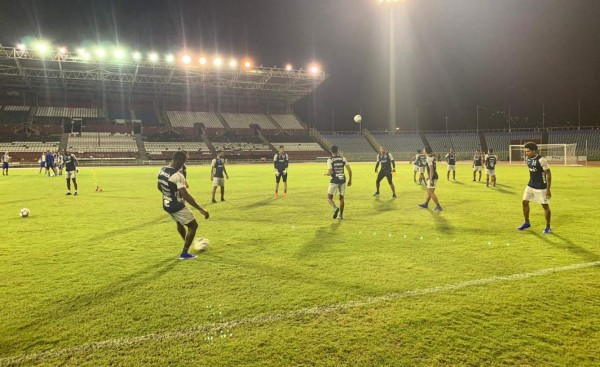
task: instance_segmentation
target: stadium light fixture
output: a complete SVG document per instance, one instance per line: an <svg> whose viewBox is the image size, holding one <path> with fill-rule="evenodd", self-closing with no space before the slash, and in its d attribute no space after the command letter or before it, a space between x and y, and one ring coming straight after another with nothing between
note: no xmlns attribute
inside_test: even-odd
<svg viewBox="0 0 600 367"><path fill-rule="evenodd" d="M106 51L102 48L98 48L95 53L98 58L102 58L106 55Z"/></svg>
<svg viewBox="0 0 600 367"><path fill-rule="evenodd" d="M26 49L26 45L22 43L18 43L20 44L17 44L16 48L21 51L25 51Z"/></svg>
<svg viewBox="0 0 600 367"><path fill-rule="evenodd" d="M221 66L223 62L221 58L219 57L218 57L214 59L214 62L215 66L219 67Z"/></svg>
<svg viewBox="0 0 600 367"><path fill-rule="evenodd" d="M149 60L152 62L157 62L159 58L158 54L155 52L151 52L149 55Z"/></svg>
<svg viewBox="0 0 600 367"><path fill-rule="evenodd" d="M139 61L141 58L142 57L140 52L134 52L133 55L133 59L137 61Z"/></svg>
<svg viewBox="0 0 600 367"><path fill-rule="evenodd" d="M182 62L187 65L191 63L191 56L190 56L186 54L182 58Z"/></svg>
<svg viewBox="0 0 600 367"><path fill-rule="evenodd" d="M65 47L62 47L58 48L59 55L60 54L66 54L67 52L67 48Z"/></svg>
<svg viewBox="0 0 600 367"><path fill-rule="evenodd" d="M166 55L165 59L167 63L173 63L175 58L174 57L172 54L167 54L169 55Z"/></svg>
<svg viewBox="0 0 600 367"><path fill-rule="evenodd" d="M199 59L199 63L202 65L206 65L207 61L206 57L200 57Z"/></svg>
<svg viewBox="0 0 600 367"><path fill-rule="evenodd" d="M42 55L47 53L49 49L48 44L40 41L35 45L35 49Z"/></svg>
<svg viewBox="0 0 600 367"><path fill-rule="evenodd" d="M233 68L237 67L237 61L234 59L230 59L229 64L230 67Z"/></svg>
<svg viewBox="0 0 600 367"><path fill-rule="evenodd" d="M115 58L118 59L123 59L125 56L125 52L121 49L115 49L113 53Z"/></svg>
<svg viewBox="0 0 600 367"><path fill-rule="evenodd" d="M311 65L309 69L311 73L315 75L319 73L319 67L316 65Z"/></svg>
<svg viewBox="0 0 600 367"><path fill-rule="evenodd" d="M253 68L254 64L252 60L248 58L247 58L243 60L243 65L244 69L249 70L251 70Z"/></svg>
<svg viewBox="0 0 600 367"><path fill-rule="evenodd" d="M291 64L287 64L285 67L285 70L288 71L292 71L293 68Z"/></svg>

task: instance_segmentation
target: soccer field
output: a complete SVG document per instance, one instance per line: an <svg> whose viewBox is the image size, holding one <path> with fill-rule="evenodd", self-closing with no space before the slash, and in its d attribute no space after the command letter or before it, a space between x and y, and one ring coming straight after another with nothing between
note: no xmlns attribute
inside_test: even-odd
<svg viewBox="0 0 600 367"><path fill-rule="evenodd" d="M209 166L188 167L189 192L210 212L210 220L199 220L198 237L209 237L212 246L192 261L177 260L182 244L171 218L163 211L156 181L159 167L81 168L78 178L80 196L66 196L65 178L40 176L35 169L14 169L0 180L0 206L3 220L0 235L0 365L89 366L468 366L598 366L600 362L600 248L598 244L598 167L552 167L553 234L543 236L544 221L541 206L532 203L531 229L520 233L516 229L522 222L521 197L529 175L525 166L498 166L498 187L487 189L484 182L472 182L471 165L457 165L457 183L445 181L446 165L441 165L437 194L445 211L437 213L417 207L425 198L425 188L412 182L412 166L399 163L395 181L398 199L392 202L388 184L383 180L380 198L374 198L374 164L351 164L354 174L353 185L347 189L344 221L333 220L326 199L326 164L290 164L289 197L274 198L273 165L228 165L230 180L226 181L226 202L210 204ZM20 208L30 208L30 218L19 218ZM97 184L105 191L95 193Z"/></svg>

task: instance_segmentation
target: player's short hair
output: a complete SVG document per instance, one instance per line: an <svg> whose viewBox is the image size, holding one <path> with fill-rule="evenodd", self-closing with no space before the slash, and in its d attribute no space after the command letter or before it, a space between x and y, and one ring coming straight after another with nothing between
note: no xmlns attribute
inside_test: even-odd
<svg viewBox="0 0 600 367"><path fill-rule="evenodd" d="M532 142L528 142L524 144L524 148L533 151L537 151L538 149L538 147L536 143Z"/></svg>
<svg viewBox="0 0 600 367"><path fill-rule="evenodd" d="M481 151L479 150L481 149L476 149L477 152Z"/></svg>
<svg viewBox="0 0 600 367"><path fill-rule="evenodd" d="M417 153L421 153L422 151L422 149L417 149L417 151L416 149Z"/></svg>
<svg viewBox="0 0 600 367"><path fill-rule="evenodd" d="M339 153L338 152L338 147L334 145L335 146L331 146L331 152L335 154Z"/></svg>
<svg viewBox="0 0 600 367"><path fill-rule="evenodd" d="M425 147L425 150L427 154L432 154L433 152L432 148L430 147Z"/></svg>
<svg viewBox="0 0 600 367"><path fill-rule="evenodd" d="M489 149L488 150L489 153L493 153L494 150L491 148Z"/></svg>
<svg viewBox="0 0 600 367"><path fill-rule="evenodd" d="M280 144L279 149L284 148L284 145L281 145Z"/></svg>
<svg viewBox="0 0 600 367"><path fill-rule="evenodd" d="M174 153L173 158L172 160L178 165L183 166L187 159L187 152L185 151L181 151L181 150Z"/></svg>
<svg viewBox="0 0 600 367"><path fill-rule="evenodd" d="M218 154L223 153L223 150L217 150L216 153Z"/></svg>

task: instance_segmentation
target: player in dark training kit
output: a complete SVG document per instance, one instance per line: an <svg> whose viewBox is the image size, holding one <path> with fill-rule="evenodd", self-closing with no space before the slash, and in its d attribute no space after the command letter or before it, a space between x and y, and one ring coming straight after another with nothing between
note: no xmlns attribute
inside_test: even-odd
<svg viewBox="0 0 600 367"><path fill-rule="evenodd" d="M63 157L63 161L65 166L66 174L66 182L68 190L67 195L71 195L71 179L75 190L74 195L76 196L78 195L77 188L76 174L78 173L77 166L78 166L78 162L76 158L73 154L68 153L66 149L65 149Z"/></svg>
<svg viewBox="0 0 600 367"><path fill-rule="evenodd" d="M493 187L496 187L496 180L495 167L497 163L497 156L493 153L493 149L489 149L487 154L485 158L486 170L486 187L489 187L490 181L493 183Z"/></svg>
<svg viewBox="0 0 600 367"><path fill-rule="evenodd" d="M482 161L483 159L481 153L479 149L477 149L474 156L473 165L473 182L477 181L476 180L476 174L478 171L479 175L479 179L477 180L481 181L482 171Z"/></svg>
<svg viewBox="0 0 600 367"><path fill-rule="evenodd" d="M216 191L218 186L220 186L221 197L221 201L225 201L224 196L224 184L225 180L224 175L228 180L229 178L228 174L225 168L225 159L221 156L223 156L223 151L217 151L217 157L212 161L211 170L211 181L213 182L212 197L212 203L217 203L215 197Z"/></svg>
<svg viewBox="0 0 600 367"><path fill-rule="evenodd" d="M344 199L346 186L346 181L345 168L348 172L348 176L347 187L351 186L352 182L352 171L346 159L338 155L338 146L332 146L331 149L332 153L332 157L327 160L328 171L324 174L331 177L328 193L328 201L333 209L333 219L339 218L342 221L344 211L345 203ZM338 190L339 192L340 205L338 209L333 199Z"/></svg>
<svg viewBox="0 0 600 367"><path fill-rule="evenodd" d="M451 170L452 171L453 177L453 181L456 181L456 155L453 149L450 149L449 153L445 155L446 163L448 164L447 173L447 180L449 180L450 174Z"/></svg>
<svg viewBox="0 0 600 367"><path fill-rule="evenodd" d="M198 226L196 219L190 209L186 207L185 202L197 209L204 215L205 219L209 219L209 213L197 204L197 203L187 190L186 185L186 180L181 171L182 168L186 161L187 157L186 153L182 151L178 151L174 155L170 165L162 168L159 173L157 186L163 197L163 209L168 213L177 224L177 230L184 241L184 246L179 258L181 260L193 259L197 255L190 254L189 249L195 236Z"/></svg>
<svg viewBox="0 0 600 367"><path fill-rule="evenodd" d="M386 178L391 189L393 194L391 199L396 199L395 187L392 180L392 172L396 172L394 159L391 153L387 152L383 146L380 149L380 153L377 157L377 161L375 169L376 174L381 163L381 168L379 172L378 176L376 180L376 192L372 195L376 197L379 196L380 182L385 178Z"/></svg>
<svg viewBox="0 0 600 367"><path fill-rule="evenodd" d="M11 158L9 155L8 151L6 151L1 160L2 164L2 175L8 175L9 165Z"/></svg>
<svg viewBox="0 0 600 367"><path fill-rule="evenodd" d="M283 180L284 186L284 196L287 196L287 171L289 163L289 156L285 152L284 145L280 145L278 154L274 154L274 164L276 184L275 188L275 192L274 196L277 197L279 196L278 192L280 181Z"/></svg>
<svg viewBox="0 0 600 367"><path fill-rule="evenodd" d="M428 206L430 200L432 199L436 205L434 211L441 212L442 208L435 193L435 190L438 179L436 158L431 148L427 147L424 149L427 154L427 168L429 172L429 177L427 189L428 189L426 200L423 204L417 204L422 208L426 209Z"/></svg>
<svg viewBox="0 0 600 367"><path fill-rule="evenodd" d="M546 226L543 232L545 234L549 234L552 232L550 227L551 217L551 211L549 205L549 200L551 197L551 192L550 190L552 178L550 168L546 159L537 153L538 147L534 142L529 142L524 145L527 158L527 164L530 174L530 178L524 193L522 203L525 222L517 230L523 230L531 227L529 220L529 215L530 211L529 202L532 201L542 205L546 222Z"/></svg>

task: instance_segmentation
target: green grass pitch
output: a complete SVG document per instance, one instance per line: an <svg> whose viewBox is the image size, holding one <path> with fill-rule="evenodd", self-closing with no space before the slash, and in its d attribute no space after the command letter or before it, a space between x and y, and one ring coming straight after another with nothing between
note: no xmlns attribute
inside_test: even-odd
<svg viewBox="0 0 600 367"><path fill-rule="evenodd" d="M200 220L198 235L211 239L211 248L192 261L177 260L182 244L172 220L163 212L156 182L158 167L82 168L78 177L80 197L67 197L64 179L43 177L34 169L14 169L0 180L0 366L509 366L598 366L600 362L600 273L598 168L553 166L553 235L541 235L544 225L542 207L532 204L532 229L521 233L515 228L522 223L521 198L529 174L525 166L498 166L498 189L486 189L484 182L473 182L470 165L457 165L457 183L445 181L445 165L440 165L441 178L437 192L444 210L441 214L416 207L425 198L425 189L412 182L412 166L400 162L395 180L398 199L392 202L388 183L382 182L381 197L374 198L374 164L353 164L354 182L347 191L345 221L335 221L326 200L325 164L290 164L289 197L273 198L274 181L272 165L228 165L231 180L226 181L226 203L210 204L209 166L189 166L190 193L212 214L209 221ZM19 218L19 209L26 207L32 211L30 218ZM93 192L98 184L105 192Z"/></svg>

